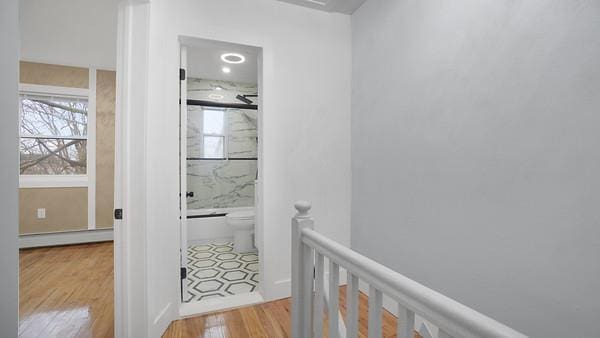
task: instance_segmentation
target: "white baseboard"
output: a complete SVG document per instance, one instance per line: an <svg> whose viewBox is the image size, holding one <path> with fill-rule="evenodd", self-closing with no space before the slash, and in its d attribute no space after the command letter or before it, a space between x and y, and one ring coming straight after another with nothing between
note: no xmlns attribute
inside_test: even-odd
<svg viewBox="0 0 600 338"><path fill-rule="evenodd" d="M103 229L87 230L64 232L37 234L28 234L19 236L19 248L33 248L38 247L62 245L86 243L96 242L111 241L113 240L113 228Z"/></svg>
<svg viewBox="0 0 600 338"><path fill-rule="evenodd" d="M174 312L170 309L172 304L170 301L160 312L155 318L153 324L154 324L151 330L157 334L152 334L149 336L155 336L157 337L162 335L168 328L172 320L175 320L177 315L171 313Z"/></svg>

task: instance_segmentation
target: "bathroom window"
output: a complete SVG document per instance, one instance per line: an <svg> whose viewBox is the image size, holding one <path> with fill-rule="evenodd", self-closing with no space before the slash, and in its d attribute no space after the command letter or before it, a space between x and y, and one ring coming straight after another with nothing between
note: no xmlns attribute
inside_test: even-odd
<svg viewBox="0 0 600 338"><path fill-rule="evenodd" d="M20 175L85 175L87 171L87 138L88 104L87 98L63 96L44 95L21 93L20 98Z"/></svg>
<svg viewBox="0 0 600 338"><path fill-rule="evenodd" d="M225 158L226 133L225 116L225 110L207 109L203 109L203 158Z"/></svg>

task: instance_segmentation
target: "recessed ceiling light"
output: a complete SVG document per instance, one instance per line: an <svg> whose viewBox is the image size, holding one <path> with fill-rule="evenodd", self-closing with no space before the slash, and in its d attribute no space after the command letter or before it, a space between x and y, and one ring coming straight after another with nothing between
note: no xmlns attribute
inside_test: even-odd
<svg viewBox="0 0 600 338"><path fill-rule="evenodd" d="M239 64L244 62L245 61L245 57L243 55L236 53L226 53L221 55L221 60L227 63L234 64Z"/></svg>
<svg viewBox="0 0 600 338"><path fill-rule="evenodd" d="M222 87L218 85L215 87L215 90L223 90L223 87Z"/></svg>
<svg viewBox="0 0 600 338"><path fill-rule="evenodd" d="M228 67L224 66L223 68L222 66L222 71L225 73L230 73L231 71L232 70Z"/></svg>

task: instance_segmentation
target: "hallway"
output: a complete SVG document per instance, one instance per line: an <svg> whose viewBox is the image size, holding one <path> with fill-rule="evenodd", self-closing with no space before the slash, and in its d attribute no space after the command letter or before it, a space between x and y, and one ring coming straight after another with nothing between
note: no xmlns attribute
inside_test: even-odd
<svg viewBox="0 0 600 338"><path fill-rule="evenodd" d="M25 249L20 251L19 337L114 337L113 312L113 242L104 242L91 244Z"/></svg>

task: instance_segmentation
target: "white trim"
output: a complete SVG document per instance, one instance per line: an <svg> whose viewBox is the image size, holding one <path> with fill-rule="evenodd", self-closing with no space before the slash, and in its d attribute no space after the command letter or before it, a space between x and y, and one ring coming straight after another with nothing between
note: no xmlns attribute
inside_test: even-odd
<svg viewBox="0 0 600 338"><path fill-rule="evenodd" d="M123 204L122 183L123 169L122 171L123 123L123 112L124 108L123 101L127 91L122 88L126 80L124 73L124 64L127 60L126 55L126 43L128 39L128 26L130 15L130 11L123 3L119 3L117 15L117 42L115 96L115 127L114 168L114 193L113 198L114 208L120 208ZM128 286L125 282L126 275L123 274L124 267L129 266L126 262L124 243L125 237L122 220L114 219L114 276L114 293L113 297L114 309L114 338L123 338L128 324L127 309L127 301L123 298L127 296L126 289Z"/></svg>
<svg viewBox="0 0 600 338"><path fill-rule="evenodd" d="M49 246L64 245L86 243L109 241L113 240L113 228L106 228L108 229L87 230L63 232L32 234L19 235L19 248L29 248Z"/></svg>
<svg viewBox="0 0 600 338"><path fill-rule="evenodd" d="M22 134L21 133L20 138L39 139L54 139L75 140L87 140L87 136L64 136L58 135L54 136L48 135L36 135L26 134Z"/></svg>
<svg viewBox="0 0 600 338"><path fill-rule="evenodd" d="M19 175L19 188L51 188L84 187L88 187L88 175Z"/></svg>
<svg viewBox="0 0 600 338"><path fill-rule="evenodd" d="M180 215L179 219L180 227L180 264L181 268L187 269L187 254L188 232L187 205L187 123L188 114L187 103L187 48L184 46L180 46L180 67L186 75L184 80L180 80L180 127L180 162L179 166L180 170L179 176L180 196ZM180 283L180 287L182 290L182 295L186 295L188 291L187 281L181 278ZM180 299L179 304L184 300ZM202 119L203 122L203 114Z"/></svg>
<svg viewBox="0 0 600 338"><path fill-rule="evenodd" d="M182 319L184 318L222 311L247 306L264 303L264 300L262 296L259 292L251 292L249 293L239 294L223 297L213 298L196 302L182 303L179 310L179 314Z"/></svg>
<svg viewBox="0 0 600 338"><path fill-rule="evenodd" d="M87 141L86 145L87 149L87 153L86 164L88 180L88 229L91 230L95 229L96 225L96 73L96 68L89 68L89 85L88 108L87 135Z"/></svg>
<svg viewBox="0 0 600 338"><path fill-rule="evenodd" d="M85 98L87 99L90 94L90 89L82 88L78 88L55 86L41 85L21 83L19 85L19 94L37 94L57 96L76 97Z"/></svg>
<svg viewBox="0 0 600 338"><path fill-rule="evenodd" d="M150 328L154 328L149 319L148 305L149 301L147 273L146 198L146 120L148 85L148 58L150 5L136 0L120 1L118 10L116 105L115 128L115 208L123 208L123 220L115 220L115 285L114 300L115 338L159 336L157 334L152 335ZM167 312L170 321L175 317L176 312L172 306Z"/></svg>
<svg viewBox="0 0 600 338"><path fill-rule="evenodd" d="M87 136L60 136L38 135L24 135L20 134L20 138L45 138L68 139L75 139L86 140L87 154L86 163L87 175L19 175L19 188L25 188L78 187L89 187L93 185L92 189L94 194L92 199L90 199L90 192L88 188L88 229L93 229L95 226L95 114L95 100L96 96L95 90L96 84L95 69L89 68L89 89L55 86L19 83L19 94L24 95L31 94L35 95L58 96L63 96L73 98L79 98L87 100L88 107L87 120ZM94 203L94 210L90 213L90 202ZM93 227L90 227L90 217L94 218ZM93 165L92 172L90 176L90 163ZM19 118L19 133L21 130L21 122ZM21 115L21 105L19 105L19 115Z"/></svg>

